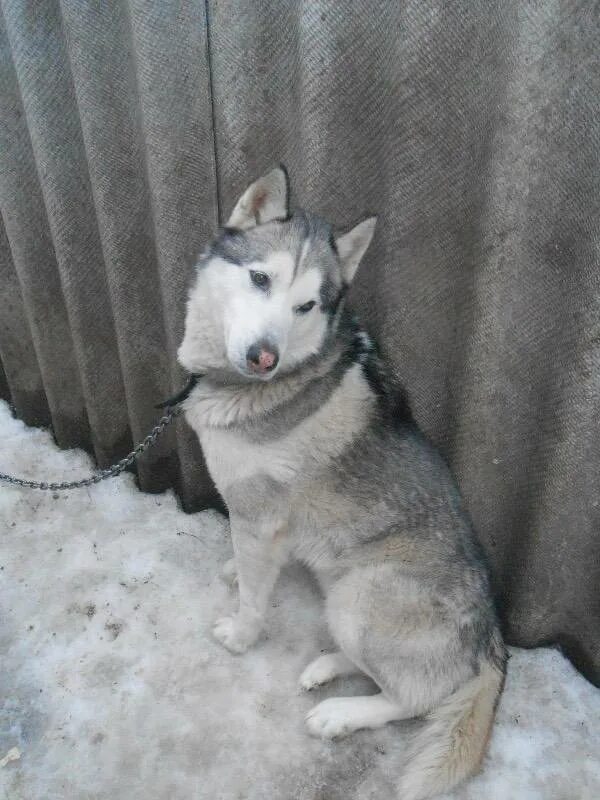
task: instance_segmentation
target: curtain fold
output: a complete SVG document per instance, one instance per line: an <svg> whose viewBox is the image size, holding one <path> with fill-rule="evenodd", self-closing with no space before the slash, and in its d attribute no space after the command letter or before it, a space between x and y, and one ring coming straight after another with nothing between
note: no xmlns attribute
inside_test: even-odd
<svg viewBox="0 0 600 800"><path fill-rule="evenodd" d="M68 0L45 3L3 3L2 80L2 212L7 231L6 270L12 261L30 318L35 350L57 440L62 446L82 445L94 451L99 464L105 465L122 455L151 428L158 416L153 404L172 394L182 380L173 358L182 327L182 314L195 256L216 221L215 171L204 8L194 3L103 3ZM176 437L170 430L138 465L140 485L158 491L174 484L189 507L214 503L216 497L192 434L179 422ZM25 416L30 404L19 397L22 382L18 368L10 385L17 412Z"/></svg>
<svg viewBox="0 0 600 800"><path fill-rule="evenodd" d="M600 446L597 433L600 420L600 134L599 3L547 0L538 3L422 0L393 3L278 0L189 0L178 2L64 0L45 3L2 0L0 112L0 263L2 290L0 391L11 400L19 416L34 424L51 424L60 445L92 448L100 465L120 456L155 423L154 403L182 385L175 358L195 256L250 180L279 161L288 166L295 200L346 227L371 212L379 216L378 230L351 296L354 304L406 386L420 424L442 449L458 479L493 567L509 640L522 645L558 643L590 679L600 682ZM174 486L189 511L218 501L193 437L181 421L139 465L140 486L151 491Z"/></svg>

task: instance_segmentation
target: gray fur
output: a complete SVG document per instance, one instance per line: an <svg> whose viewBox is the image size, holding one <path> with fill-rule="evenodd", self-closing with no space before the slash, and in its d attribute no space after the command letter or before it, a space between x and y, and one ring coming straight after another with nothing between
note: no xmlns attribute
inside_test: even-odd
<svg viewBox="0 0 600 800"><path fill-rule="evenodd" d="M238 378L225 362L209 372L187 399L187 418L199 435L210 471L229 508L240 595L239 614L216 622L215 636L233 652L244 652L260 635L269 596L283 562L295 557L314 571L324 590L327 619L341 653L309 665L301 683L308 687L356 669L369 675L383 691L379 698L334 698L318 705L306 719L314 735L339 736L361 727L375 727L390 720L432 714L430 724L402 780L406 799L425 797L472 773L481 757L504 673L505 655L495 615L485 561L452 476L442 458L418 430L397 387L387 375L374 346L338 302L317 351L264 384ZM343 287L343 267L331 242L331 226L303 211L287 219L221 235L204 260L203 269L211 269L211 252L240 264L260 262L274 252L287 251L295 257L292 285L302 271L317 266L324 286ZM191 296L183 350L189 355L194 341L199 293ZM351 238L343 245L347 259L353 259ZM365 249L365 234L359 231L357 248Z"/></svg>
<svg viewBox="0 0 600 800"><path fill-rule="evenodd" d="M258 261L264 261L270 253L286 250L294 254L295 268L294 276L314 265L323 273L324 280L332 281L334 287L333 291L340 291L332 279L336 273L337 259L334 247L333 230L331 225L316 215L298 209L288 219L275 221L247 230L242 230L225 227L211 244L206 253L199 263L200 268L208 262L212 256L219 255L231 262L240 265ZM310 257L300 264L300 257L305 241L310 242Z"/></svg>

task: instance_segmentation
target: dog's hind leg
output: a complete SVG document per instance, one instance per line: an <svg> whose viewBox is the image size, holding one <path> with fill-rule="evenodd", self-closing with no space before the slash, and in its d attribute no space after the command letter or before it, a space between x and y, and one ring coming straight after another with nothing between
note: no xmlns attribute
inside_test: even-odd
<svg viewBox="0 0 600 800"><path fill-rule="evenodd" d="M362 671L340 651L335 653L325 654L318 657L307 666L300 676L299 682L302 689L309 690L322 685L339 677L360 673Z"/></svg>

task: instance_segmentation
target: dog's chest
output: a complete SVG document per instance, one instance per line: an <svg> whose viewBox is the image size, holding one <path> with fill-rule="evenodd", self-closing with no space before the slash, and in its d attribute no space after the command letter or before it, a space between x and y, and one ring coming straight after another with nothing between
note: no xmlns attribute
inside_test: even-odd
<svg viewBox="0 0 600 800"><path fill-rule="evenodd" d="M268 425L261 436L260 417L252 423L252 434L245 433L244 406L238 401L235 406L228 397L226 403L220 395L203 395L199 392L192 396L186 412L187 419L198 435L210 473L220 492L225 496L229 487L257 476L266 476L277 483L288 487L294 485L296 490L316 479L333 466L349 444L359 436L367 424L374 397L357 364L347 372L339 385L319 408L289 430L283 430L276 438L270 438Z"/></svg>
<svg viewBox="0 0 600 800"><path fill-rule="evenodd" d="M302 470L302 455L299 448L288 441L284 442L280 441L262 443L249 440L245 435L234 430L207 427L197 430L209 471L220 492L224 495L228 487L242 482L255 476L266 475L278 483L291 484Z"/></svg>

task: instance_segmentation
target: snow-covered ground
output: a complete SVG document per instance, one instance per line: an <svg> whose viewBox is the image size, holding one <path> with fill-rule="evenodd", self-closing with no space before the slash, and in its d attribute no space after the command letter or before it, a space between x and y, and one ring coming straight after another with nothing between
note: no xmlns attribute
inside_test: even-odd
<svg viewBox="0 0 600 800"><path fill-rule="evenodd" d="M320 699L333 694L374 691L367 679L351 678L307 695L297 688L298 675L312 658L331 647L317 590L301 568L288 569L280 581L272 606L270 635L245 656L233 657L210 639L211 621L233 605L235 597L216 575L231 551L226 521L214 511L185 516L172 494L146 495L137 491L130 475L91 488L55 495L0 486L0 581L2 668L0 675L0 799L11 800L391 800L401 761L405 730L400 723L375 732L361 732L339 743L310 739L303 727L304 714ZM600 692L582 678L558 652L542 649L535 651L513 650L505 689L483 773L451 797L463 800L600 800ZM59 451L46 431L27 428L0 402L0 470L44 480L74 479L91 471L91 460L81 451Z"/></svg>

